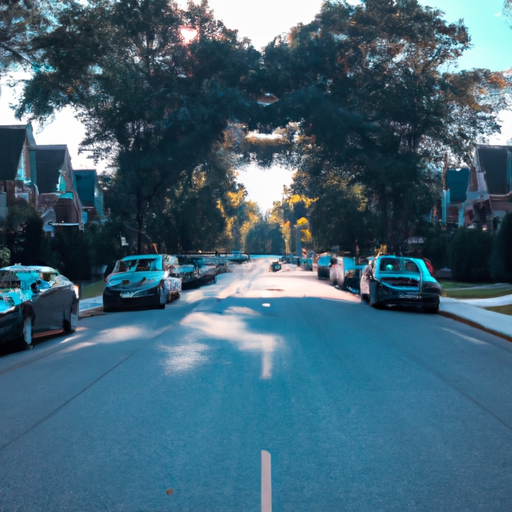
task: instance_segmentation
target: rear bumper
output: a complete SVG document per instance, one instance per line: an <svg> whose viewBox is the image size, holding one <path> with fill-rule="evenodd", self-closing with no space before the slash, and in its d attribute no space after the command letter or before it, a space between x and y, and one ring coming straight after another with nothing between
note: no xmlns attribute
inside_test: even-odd
<svg viewBox="0 0 512 512"><path fill-rule="evenodd" d="M103 304L104 310L122 310L137 309L152 308L160 306L162 304L160 295L160 291L158 287L156 287L150 290L147 295L130 297L126 296L122 296L121 292L119 291L106 288L103 294Z"/></svg>
<svg viewBox="0 0 512 512"><path fill-rule="evenodd" d="M438 306L440 302L439 294L432 292L418 292L418 290L407 290L399 291L380 284L377 287L377 303L385 305L400 305L406 307L429 306Z"/></svg>

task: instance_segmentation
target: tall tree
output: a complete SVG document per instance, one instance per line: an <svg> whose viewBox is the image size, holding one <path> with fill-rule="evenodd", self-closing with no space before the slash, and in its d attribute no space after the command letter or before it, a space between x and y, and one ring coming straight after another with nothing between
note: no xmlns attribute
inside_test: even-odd
<svg viewBox="0 0 512 512"><path fill-rule="evenodd" d="M258 54L246 40L240 40L236 33L215 19L205 0L198 5L190 2L187 10L182 10L173 2L166 0L139 0L103 1L99 0L86 5L74 4L60 14L58 28L38 38L37 45L42 53L41 67L27 85L23 102L19 110L41 118L66 105L73 106L88 129L85 144L105 153L115 151L117 168L114 185L133 213L139 234L139 250L148 212L158 196L175 186L206 160L213 145L221 140L230 117L242 112L248 104L243 96L246 89L243 78L257 62Z"/></svg>
<svg viewBox="0 0 512 512"><path fill-rule="evenodd" d="M298 127L295 150L300 152L300 159L293 155L293 161L316 182L329 179L327 174L338 173L338 183L363 186L366 199L380 220L375 225L375 237L397 249L411 225L430 210L429 202L423 199L436 193L436 175L428 164L440 162L448 153L459 159L468 159L475 137L497 131L496 112L481 94L482 89L499 86L499 76L486 70L456 73L444 71L471 45L470 38L462 22L449 24L444 21L440 11L422 6L415 0L368 0L354 7L341 0L324 1L321 11L312 23L295 27L287 39L278 37L263 51L267 88L280 99L266 109L273 126L296 122ZM333 199L327 193L314 204L321 206ZM319 186L309 191L310 197L317 197Z"/></svg>

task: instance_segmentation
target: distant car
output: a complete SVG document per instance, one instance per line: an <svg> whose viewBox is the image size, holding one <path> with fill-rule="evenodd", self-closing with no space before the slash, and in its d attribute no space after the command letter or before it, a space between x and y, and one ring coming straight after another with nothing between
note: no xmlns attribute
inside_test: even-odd
<svg viewBox="0 0 512 512"><path fill-rule="evenodd" d="M344 256L346 257L340 257L333 259L330 271L330 279L332 284L345 291L349 291L353 293L359 293L361 272L365 266L356 262L356 258Z"/></svg>
<svg viewBox="0 0 512 512"><path fill-rule="evenodd" d="M280 262L272 262L269 267L269 272L276 272L281 270L282 268L282 266Z"/></svg>
<svg viewBox="0 0 512 512"><path fill-rule="evenodd" d="M392 305L415 306L420 306L427 312L437 313L439 309L441 290L439 283L432 277L424 261L416 258L389 256L379 256L371 261L363 271L360 282L360 289L361 299L368 302L373 307Z"/></svg>
<svg viewBox="0 0 512 512"><path fill-rule="evenodd" d="M166 304L179 298L182 290L182 280L171 275L177 260L175 256L151 254L149 255L137 255L129 256L117 261L112 273L107 278L103 294L103 308L105 312L123 309L142 308L165 308Z"/></svg>
<svg viewBox="0 0 512 512"><path fill-rule="evenodd" d="M306 257L302 257L299 261L299 265L305 270L309 271L313 271L313 262L315 254L313 251L310 251Z"/></svg>
<svg viewBox="0 0 512 512"><path fill-rule="evenodd" d="M330 279L331 255L321 255L318 259L316 264L317 276L320 280L321 278Z"/></svg>
<svg viewBox="0 0 512 512"><path fill-rule="evenodd" d="M0 269L0 339L2 343L15 340L19 340L26 348L33 348L32 340L33 334L39 334L62 330L68 334L76 330L79 312L79 289L70 280L63 276L55 269L45 266L32 266L14 265Z"/></svg>

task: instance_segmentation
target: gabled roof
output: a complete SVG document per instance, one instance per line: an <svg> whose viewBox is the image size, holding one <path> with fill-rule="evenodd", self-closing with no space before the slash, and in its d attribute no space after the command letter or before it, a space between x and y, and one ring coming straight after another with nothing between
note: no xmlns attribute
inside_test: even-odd
<svg viewBox="0 0 512 512"><path fill-rule="evenodd" d="M27 134L27 125L13 125L11 126L0 126L0 180L11 181L16 179L17 172L24 144Z"/></svg>
<svg viewBox="0 0 512 512"><path fill-rule="evenodd" d="M446 188L450 190L450 203L461 203L465 201L467 197L467 190L469 182L470 172L469 168L462 168L460 169L447 169L445 177L445 182Z"/></svg>
<svg viewBox="0 0 512 512"><path fill-rule="evenodd" d="M476 149L477 153L477 162L481 171L485 172L485 178L487 185L487 191L489 194L500 195L507 194L511 189L512 159L512 146L506 146L478 145Z"/></svg>
<svg viewBox="0 0 512 512"><path fill-rule="evenodd" d="M66 145L56 145L54 146L36 146L31 148L31 151L34 151L37 173L37 184L40 194L45 193L53 193L58 192L58 186L60 171L68 168L69 157Z"/></svg>

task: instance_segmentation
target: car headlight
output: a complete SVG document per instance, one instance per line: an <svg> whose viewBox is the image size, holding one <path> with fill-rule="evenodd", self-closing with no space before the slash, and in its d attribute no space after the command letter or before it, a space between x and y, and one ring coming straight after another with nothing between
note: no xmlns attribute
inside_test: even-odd
<svg viewBox="0 0 512 512"><path fill-rule="evenodd" d="M81 298L80 297L80 289L78 285L75 284L73 285L75 294L77 299Z"/></svg>
<svg viewBox="0 0 512 512"><path fill-rule="evenodd" d="M133 293L132 297L141 297L155 295L157 292L157 288L153 287L154 288L145 289L137 291Z"/></svg>

